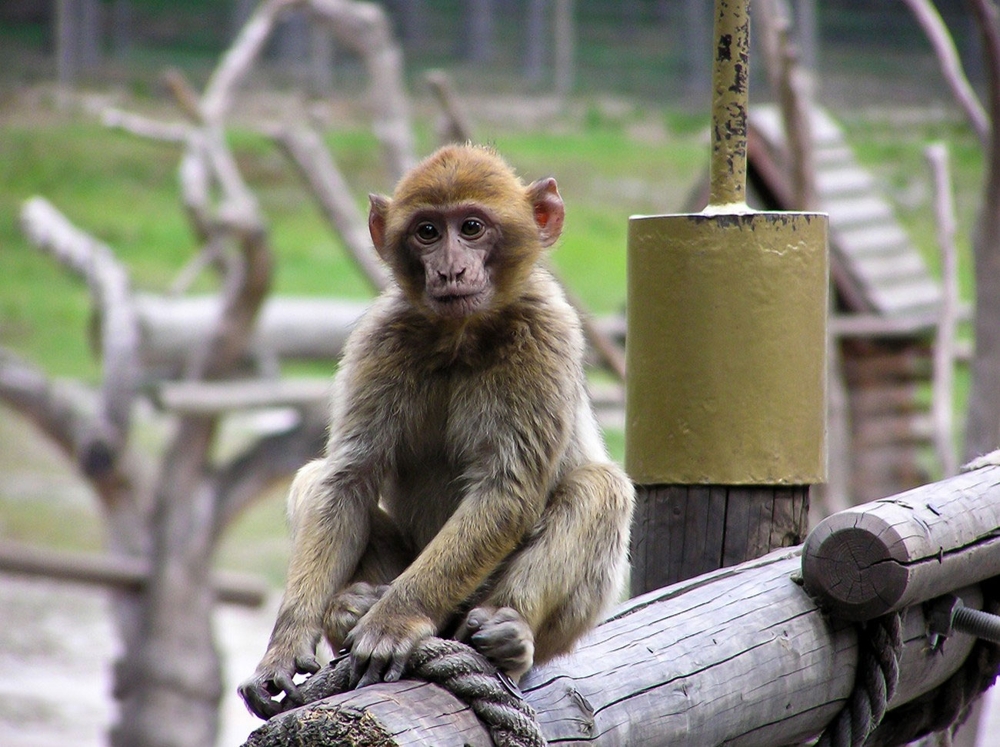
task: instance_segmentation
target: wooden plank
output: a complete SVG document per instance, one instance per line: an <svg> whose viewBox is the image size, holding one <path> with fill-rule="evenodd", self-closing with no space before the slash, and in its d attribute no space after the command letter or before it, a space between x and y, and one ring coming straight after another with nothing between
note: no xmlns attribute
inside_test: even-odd
<svg viewBox="0 0 1000 747"><path fill-rule="evenodd" d="M929 414L925 413L899 414L895 415L883 414L875 418L854 419L853 438L855 448L863 450L875 446L894 443L905 444L930 444L933 433L933 425Z"/></svg>
<svg viewBox="0 0 1000 747"><path fill-rule="evenodd" d="M872 294L886 314L892 314L899 313L917 308L929 308L934 307L940 302L942 295L940 284L928 278L920 280L912 280L904 284L890 283L886 282L872 286Z"/></svg>
<svg viewBox="0 0 1000 747"><path fill-rule="evenodd" d="M889 382L916 381L929 381L931 364L928 354L922 354L912 350L901 353L875 354L861 358L850 357L845 359L844 368L849 386L867 386Z"/></svg>
<svg viewBox="0 0 1000 747"><path fill-rule="evenodd" d="M926 410L926 404L922 404L917 400L921 388L915 383L902 383L876 387L855 388L849 395L849 400L853 417L863 417L879 416L896 413L910 413L920 410Z"/></svg>
<svg viewBox="0 0 1000 747"><path fill-rule="evenodd" d="M894 215L889 204L882 199L871 195L842 198L830 200L824 200L821 205L823 210L829 212L831 232L850 226L886 223L894 221Z"/></svg>
<svg viewBox="0 0 1000 747"><path fill-rule="evenodd" d="M896 246L878 254L870 254L857 258L856 263L859 272L872 283L877 285L885 281L890 283L901 284L926 280L928 268L921 257L901 246Z"/></svg>
<svg viewBox="0 0 1000 747"><path fill-rule="evenodd" d="M904 248L908 246L909 238L898 224L892 223L883 225L851 227L846 225L842 226L834 226L831 220L831 233L838 249L851 258L871 253L880 253L890 248Z"/></svg>
<svg viewBox="0 0 1000 747"><path fill-rule="evenodd" d="M803 550L803 574L807 590L841 617L854 620L868 619L939 596L953 589L1000 575L1000 467L992 465L828 517L809 534Z"/></svg>
<svg viewBox="0 0 1000 747"><path fill-rule="evenodd" d="M817 168L816 183L817 192L821 198L828 199L838 196L868 191L875 188L875 181L871 174L856 166L832 160L826 168Z"/></svg>

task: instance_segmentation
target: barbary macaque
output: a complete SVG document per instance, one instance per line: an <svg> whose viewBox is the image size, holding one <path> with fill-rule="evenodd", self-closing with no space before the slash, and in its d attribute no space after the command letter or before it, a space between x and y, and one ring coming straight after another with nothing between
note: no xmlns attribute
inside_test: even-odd
<svg viewBox="0 0 1000 747"><path fill-rule="evenodd" d="M584 341L578 316L541 260L563 230L564 204L552 177L525 185L499 155L489 148L468 145L442 147L401 179L391 199L372 195L368 227L375 247L396 281L374 304L351 334L334 381L330 430L325 456L302 467L292 485L288 502L293 543L286 588L266 654L240 692L252 712L265 718L302 702L293 677L318 671L316 647L323 635L334 649L349 649L355 685L400 679L413 646L426 636L443 635L466 641L512 677L569 649L617 597L625 571L634 488L608 456L586 393L583 365Z"/></svg>

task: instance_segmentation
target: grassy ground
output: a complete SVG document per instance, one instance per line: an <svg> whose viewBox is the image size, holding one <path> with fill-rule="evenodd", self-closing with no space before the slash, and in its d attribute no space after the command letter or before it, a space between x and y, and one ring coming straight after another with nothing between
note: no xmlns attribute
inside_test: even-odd
<svg viewBox="0 0 1000 747"><path fill-rule="evenodd" d="M44 195L77 224L111 246L129 268L136 288L162 292L197 249L179 204L176 177L179 148L145 141L107 130L73 106L59 109L37 94L27 104L0 109L0 342L56 375L98 381L99 371L87 343L90 304L86 288L28 245L16 224L21 202L32 194ZM478 121L480 138L496 145L527 179L555 174L568 207L566 231L553 259L567 283L595 313L621 310L625 302L625 236L628 214L679 211L708 161L703 117L617 102L582 102L552 122L547 132L527 131L508 121ZM969 293L968 237L980 184L980 157L973 138L954 118L921 115L900 133L899 114L844 113L840 116L861 160L874 171L899 208L901 219L935 268L937 264L923 145L928 139L946 139L953 147L956 190L962 231L964 291ZM259 198L271 229L277 264L275 293L366 297L366 287L279 152L266 139L244 126L230 134L243 174ZM52 475L69 474L70 467L6 410L0 414L0 536L72 547L98 547L101 524L94 505L78 487L71 501L66 481ZM282 576L285 549L280 488L245 514L219 552L224 566L262 571L277 582ZM366 192L390 189L380 170L375 139L359 124L331 128L327 140L363 204ZM419 124L423 152L430 150L429 117ZM621 433L608 435L615 454L622 455ZM142 100L129 103L159 111L163 104ZM211 282L202 279L200 289L210 290Z"/></svg>

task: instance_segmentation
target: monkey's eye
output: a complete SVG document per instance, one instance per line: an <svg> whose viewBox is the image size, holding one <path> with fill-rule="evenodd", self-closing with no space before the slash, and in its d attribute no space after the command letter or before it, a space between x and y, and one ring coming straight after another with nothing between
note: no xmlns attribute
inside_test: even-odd
<svg viewBox="0 0 1000 747"><path fill-rule="evenodd" d="M415 229L414 234L418 240L424 243L432 243L438 239L440 235L439 231L433 223L427 222L422 222Z"/></svg>
<svg viewBox="0 0 1000 747"><path fill-rule="evenodd" d="M464 221L461 227L461 232L464 237L469 238L477 238L483 234L485 230L485 226L483 222L474 218L469 218Z"/></svg>

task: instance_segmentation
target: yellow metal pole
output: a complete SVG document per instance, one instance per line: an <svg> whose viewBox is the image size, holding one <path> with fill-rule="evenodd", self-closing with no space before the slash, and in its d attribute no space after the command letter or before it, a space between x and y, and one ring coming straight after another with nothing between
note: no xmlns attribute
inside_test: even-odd
<svg viewBox="0 0 1000 747"><path fill-rule="evenodd" d="M779 545L798 542L804 532L809 485L826 479L826 324L828 279L826 216L817 213L757 212L747 206L747 128L749 61L748 1L716 0L709 204L700 214L632 217L629 222L627 340L626 467L639 489L633 540L633 591L638 592L757 556Z"/></svg>
<svg viewBox="0 0 1000 747"><path fill-rule="evenodd" d="M747 128L749 51L749 29L748 2L744 0L722 0L717 3L714 25L715 57L712 80L712 114L709 211L724 210L734 205L746 205Z"/></svg>

